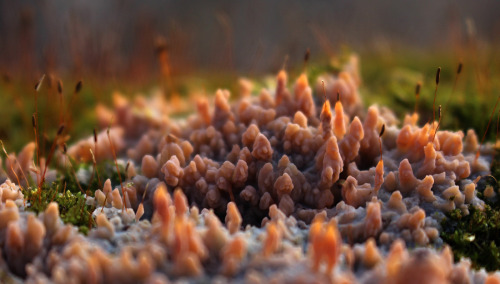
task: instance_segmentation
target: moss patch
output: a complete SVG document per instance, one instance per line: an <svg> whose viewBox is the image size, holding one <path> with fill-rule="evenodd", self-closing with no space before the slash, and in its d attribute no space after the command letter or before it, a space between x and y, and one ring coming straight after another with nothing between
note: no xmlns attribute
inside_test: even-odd
<svg viewBox="0 0 500 284"><path fill-rule="evenodd" d="M478 269L482 267L489 271L499 270L500 266L500 198L489 199L484 197L483 193L486 187L492 186L498 198L500 184L497 182L500 177L500 157L497 153L491 167L492 176L484 176L478 183L477 189L478 191L477 196L486 202L485 209L481 211L470 205L468 215L464 215L460 209L456 209L448 214L446 219L441 224L443 229L441 233L441 237L446 243L450 245L454 253L455 261L463 257L471 258L473 267Z"/></svg>
<svg viewBox="0 0 500 284"><path fill-rule="evenodd" d="M82 192L74 193L61 187L61 184L57 183L53 183L52 185L44 185L40 193L37 188L29 188L24 190L23 193L25 197L27 210L37 213L44 212L50 202L57 202L59 206L60 216L64 223L70 223L78 227L81 232L86 234L94 222L91 216L92 206L86 205L86 198Z"/></svg>

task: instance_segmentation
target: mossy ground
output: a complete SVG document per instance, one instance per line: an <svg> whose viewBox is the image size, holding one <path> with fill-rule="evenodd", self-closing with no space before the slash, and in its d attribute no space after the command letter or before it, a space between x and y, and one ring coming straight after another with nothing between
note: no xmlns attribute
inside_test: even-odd
<svg viewBox="0 0 500 284"><path fill-rule="evenodd" d="M477 196L486 203L484 210L479 210L470 204L469 209L469 215L464 215L460 209L456 209L449 213L446 218L442 223L442 229L441 236L445 242L451 246L456 261L463 257L469 258L472 262L473 267L478 269L482 267L489 271L494 271L500 269L500 198L497 197L500 192L500 184L498 181L500 178L500 153L497 153L492 164L492 175L482 177L477 186L478 191ZM493 198L486 198L483 191L488 187L492 187L497 196Z"/></svg>
<svg viewBox="0 0 500 284"><path fill-rule="evenodd" d="M81 192L74 193L66 189L58 183L54 183L51 185L43 185L41 192L36 188L28 188L22 191L25 197L27 210L37 213L43 212L47 207L50 202L57 202L59 206L60 216L64 223L69 223L77 226L82 233L87 233L89 228L91 228L94 222L91 216L92 210L91 206L87 205L85 195Z"/></svg>
<svg viewBox="0 0 500 284"><path fill-rule="evenodd" d="M96 189L102 189L102 185L106 179L110 179L111 183L116 186L120 184L120 177L125 178L125 170L123 166L119 164L119 174L113 161L106 161L98 164L95 170L92 164L79 163L75 168L75 172L82 170L90 173L91 177L84 182L77 179L71 167L58 170L61 174L56 181L51 184L43 184L41 191L36 187L31 187L23 189L23 193L25 198L25 205L28 211L34 212L38 214L46 209L50 202L57 202L59 206L60 216L64 223L69 223L79 228L80 232L85 233L96 224L92 217L92 213L95 208L86 204L86 196L93 196Z"/></svg>

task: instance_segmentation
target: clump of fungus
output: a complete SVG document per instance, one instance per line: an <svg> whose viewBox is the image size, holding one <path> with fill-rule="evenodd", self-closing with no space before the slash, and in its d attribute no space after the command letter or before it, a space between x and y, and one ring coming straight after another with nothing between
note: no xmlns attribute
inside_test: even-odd
<svg viewBox="0 0 500 284"><path fill-rule="evenodd" d="M17 155L9 154L0 175L0 244L2 252L0 267L30 282L93 282L160 283L184 279L203 282L214 281L220 272L229 281L321 282L326 281L350 282L403 283L412 275L421 281L441 283L453 279L494 281L494 276L471 269L466 260L453 264L451 250L446 246L440 254L426 246L441 246L440 223L446 214L488 208L480 197L499 198L493 189L485 189L478 195L476 176L488 176L489 162L473 130L464 133L440 130L440 122L430 122L418 127L418 114L407 116L400 127L391 111L373 105L364 112L358 89L360 81L356 58L351 58L339 73L322 75L312 89L304 72L289 91L287 71L278 72L276 90L263 89L258 96L252 96L251 81L240 80L240 98L229 102L229 90L216 90L213 110L205 97L196 102L198 112L182 120L169 118L167 102L159 98L129 100L118 95L114 97L114 111L101 106L97 113L99 121L111 124L109 113L116 117L111 128L74 144L54 162L62 164L73 159L94 164L113 159L119 181L110 179L82 194L86 206L93 210L87 237L83 237L74 226L62 222L62 206L47 202L38 216L25 211L28 179L47 184L56 179L55 171L39 177L52 163L35 160L35 143L30 143ZM87 183L84 168L74 175ZM125 165L125 175L121 175L119 165ZM316 100L313 89L324 97ZM406 246L422 246L409 252Z"/></svg>

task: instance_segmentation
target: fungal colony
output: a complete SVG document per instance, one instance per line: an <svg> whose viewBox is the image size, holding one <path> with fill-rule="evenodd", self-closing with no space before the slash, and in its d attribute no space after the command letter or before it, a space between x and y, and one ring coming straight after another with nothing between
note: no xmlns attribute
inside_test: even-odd
<svg viewBox="0 0 500 284"><path fill-rule="evenodd" d="M285 70L278 72L275 91L264 89L255 95L250 80L240 80L240 92L232 97L227 90L217 90L212 107L207 98L198 99L196 113L184 119L172 119L168 114L169 103L158 97L128 100L118 95L114 96L114 108L98 107L97 113L102 131L67 148L58 140L54 156L57 164L72 167L72 160L93 164L93 169L79 169L74 175L80 184L91 184L97 164L110 159L126 170L119 183L99 180L93 194L86 194L86 204L93 207L91 222L95 222L86 236L78 232L78 228L62 222L58 204L53 202L38 216L24 209L29 206L19 188L29 186L28 180L49 184L57 178L57 171L43 166L51 161L35 162L36 143L29 143L18 155L10 154L0 175L4 181L0 188L0 268L19 280L34 283L165 283L172 281L218 282L279 283L325 282L348 283L499 283L498 275L474 270L466 258L454 264L452 252L440 237L441 222L448 211L459 209L466 215L471 205L481 210L485 202L477 197L477 177L488 174L493 153L492 146L481 147L473 129L465 133L439 129L440 110L429 123L419 122L419 113L407 114L401 123L389 109L374 105L365 110L358 89L360 82L357 57L352 57L339 74L322 76L311 86L305 73L290 85Z"/></svg>

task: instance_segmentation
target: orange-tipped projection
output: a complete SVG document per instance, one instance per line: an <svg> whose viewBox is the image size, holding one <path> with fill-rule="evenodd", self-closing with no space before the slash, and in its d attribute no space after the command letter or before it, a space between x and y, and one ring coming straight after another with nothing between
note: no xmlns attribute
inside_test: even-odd
<svg viewBox="0 0 500 284"><path fill-rule="evenodd" d="M344 118L344 113L342 103L338 100L335 105L335 111L334 126L333 130L336 137L339 140L343 138L346 132L346 128Z"/></svg>

